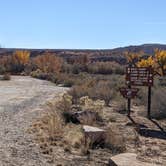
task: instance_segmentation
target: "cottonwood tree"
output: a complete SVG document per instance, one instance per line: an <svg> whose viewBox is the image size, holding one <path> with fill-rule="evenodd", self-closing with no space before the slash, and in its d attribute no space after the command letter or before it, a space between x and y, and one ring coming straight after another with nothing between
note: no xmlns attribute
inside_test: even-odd
<svg viewBox="0 0 166 166"><path fill-rule="evenodd" d="M30 57L30 52L28 51L23 51L25 50L22 51L18 50L14 52L10 60L8 60L12 62L9 62L11 66L11 71L14 72L19 73L17 72L22 72L27 64L29 63Z"/></svg>
<svg viewBox="0 0 166 166"><path fill-rule="evenodd" d="M136 65L139 67L152 67L154 70L155 74L161 75L161 76L165 75L166 67L166 50L162 50L156 49L155 51L155 55L153 56L151 56L146 59L141 59Z"/></svg>
<svg viewBox="0 0 166 166"><path fill-rule="evenodd" d="M126 53L125 51L125 56L127 60L127 63L132 66L136 66L136 64L142 56L143 54L143 52L131 52L127 51Z"/></svg>
<svg viewBox="0 0 166 166"><path fill-rule="evenodd" d="M11 55L3 55L5 56L1 57L0 62L1 69L4 69L0 71L4 72L7 72L18 73L23 71L25 67L29 62L30 56L30 52L28 51L18 51L20 50L16 51Z"/></svg>
<svg viewBox="0 0 166 166"><path fill-rule="evenodd" d="M45 53L44 55L38 56L34 58L33 57L33 61L32 59L33 63L36 67L36 68L41 70L42 72L47 73L58 73L62 70L63 60L55 55L54 55L50 53Z"/></svg>

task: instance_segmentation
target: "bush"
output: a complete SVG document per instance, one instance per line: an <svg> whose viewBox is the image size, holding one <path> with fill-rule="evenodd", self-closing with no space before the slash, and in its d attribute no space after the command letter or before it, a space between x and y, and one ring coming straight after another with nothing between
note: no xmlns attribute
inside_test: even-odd
<svg viewBox="0 0 166 166"><path fill-rule="evenodd" d="M6 68L4 66L0 65L0 74L4 74L6 72Z"/></svg>
<svg viewBox="0 0 166 166"><path fill-rule="evenodd" d="M157 89L153 92L152 101L152 117L159 119L162 119L166 118L166 88L159 88L161 89Z"/></svg>
<svg viewBox="0 0 166 166"><path fill-rule="evenodd" d="M113 69L111 63L109 62L98 62L90 64L89 64L88 68L88 72L94 74L112 74L113 73Z"/></svg>
<svg viewBox="0 0 166 166"><path fill-rule="evenodd" d="M65 147L65 148L69 149L70 153L71 152L76 149L77 149L77 152L78 150L80 154L86 154L88 149L90 148L89 144L85 144L85 136L83 132L82 127L80 125L68 124L64 129L65 133L64 131L63 142L63 143Z"/></svg>
<svg viewBox="0 0 166 166"><path fill-rule="evenodd" d="M125 114L127 110L126 105L126 100L124 99L119 98L117 101L118 101L117 104L116 109L119 113L124 114Z"/></svg>
<svg viewBox="0 0 166 166"><path fill-rule="evenodd" d="M75 86L69 91L69 93L73 98L73 103L78 103L79 99L80 98L84 96L88 96L92 99L97 100L97 99L104 100L107 106L109 106L110 100L115 96L114 94L114 90L110 88L109 81L102 81L100 80L98 81L94 79L90 79L92 80L87 80L84 84Z"/></svg>
<svg viewBox="0 0 166 166"><path fill-rule="evenodd" d="M7 73L3 75L2 80L11 80L11 77L9 73Z"/></svg>
<svg viewBox="0 0 166 166"><path fill-rule="evenodd" d="M96 84L96 80L92 79L88 80L85 81L87 82L85 82L80 85L73 86L69 92L68 92L73 98L73 103L76 104L78 103L80 98L84 96L88 96L91 97L90 93L91 93L92 90L93 92L93 88Z"/></svg>
<svg viewBox="0 0 166 166"><path fill-rule="evenodd" d="M143 105L147 106L148 98L147 100L148 94L148 88L146 87L143 87L139 88L139 90L137 96L134 100L134 103L137 105Z"/></svg>
<svg viewBox="0 0 166 166"><path fill-rule="evenodd" d="M125 74L124 67L125 66L119 66L121 65L117 66L114 70L114 74L123 75Z"/></svg>
<svg viewBox="0 0 166 166"><path fill-rule="evenodd" d="M62 115L61 116L61 111L58 109L56 101L55 103L50 102L49 104L48 102L48 110L47 115L49 120L48 123L48 134L50 138L50 139L54 140L57 136L62 136L63 130L64 121Z"/></svg>
<svg viewBox="0 0 166 166"><path fill-rule="evenodd" d="M116 125L115 126L111 126L107 129L107 133L105 143L105 147L111 149L114 154L116 154L125 152L126 148L125 140L124 137Z"/></svg>
<svg viewBox="0 0 166 166"><path fill-rule="evenodd" d="M113 62L94 62L96 63L92 63L88 65L88 72L92 74L103 74L105 75L110 74L114 74L112 73L120 75L124 75L124 66L121 66L120 64Z"/></svg>
<svg viewBox="0 0 166 166"><path fill-rule="evenodd" d="M43 54L45 55L38 56L32 59L32 64L37 68L35 69L39 69L44 73L51 73L55 74L56 72L56 74L62 71L63 65L63 59L60 58L55 55L48 53Z"/></svg>
<svg viewBox="0 0 166 166"><path fill-rule="evenodd" d="M37 70L30 73L30 74L32 77L44 80L49 80L50 76L48 73L45 73L43 72L39 69L37 69Z"/></svg>
<svg viewBox="0 0 166 166"><path fill-rule="evenodd" d="M56 76L56 83L59 84L63 84L64 87L70 87L74 85L75 84L77 80L73 78L71 74L68 74L62 73L57 75Z"/></svg>
<svg viewBox="0 0 166 166"><path fill-rule="evenodd" d="M95 86L93 90L90 91L90 96L95 99L95 98L97 99L104 100L107 106L109 106L110 100L113 99L114 93L114 92L109 86L109 82L107 81L99 81L97 85Z"/></svg>
<svg viewBox="0 0 166 166"><path fill-rule="evenodd" d="M158 79L158 85L161 86L166 87L166 76L164 77L162 77Z"/></svg>

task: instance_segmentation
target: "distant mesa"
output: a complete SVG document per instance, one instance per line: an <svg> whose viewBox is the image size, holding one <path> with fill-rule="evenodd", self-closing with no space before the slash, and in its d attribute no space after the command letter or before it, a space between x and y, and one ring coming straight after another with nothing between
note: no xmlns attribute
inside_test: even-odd
<svg viewBox="0 0 166 166"><path fill-rule="evenodd" d="M56 54L56 55L64 58L67 59L71 57L74 58L81 55L88 55L91 59L93 61L113 61L117 62L121 64L125 64L126 63L126 59L124 56L124 54L126 51L131 52L144 52L145 55L153 55L155 49L159 49L166 50L166 45L164 44L142 44L144 45L132 46L122 47L111 49L32 49L14 48L0 48L0 56L4 55L8 55L12 54L15 50L28 50L31 52L31 56L34 57L38 55L40 55L46 52L46 51L52 53Z"/></svg>

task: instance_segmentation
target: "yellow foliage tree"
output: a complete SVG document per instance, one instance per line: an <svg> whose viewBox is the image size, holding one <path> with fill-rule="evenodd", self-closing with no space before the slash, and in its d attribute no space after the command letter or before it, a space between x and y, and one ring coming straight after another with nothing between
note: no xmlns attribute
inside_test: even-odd
<svg viewBox="0 0 166 166"><path fill-rule="evenodd" d="M156 49L155 52L155 60L157 65L157 69L160 70L158 72L162 75L164 75L166 70L166 50L162 50Z"/></svg>
<svg viewBox="0 0 166 166"><path fill-rule="evenodd" d="M151 56L149 57L147 58L149 59L142 59L137 63L137 67L154 67L155 63L155 61L153 57Z"/></svg>
<svg viewBox="0 0 166 166"><path fill-rule="evenodd" d="M143 53L141 52L125 52L125 54L128 64L131 65L136 66L136 63L140 58Z"/></svg>
<svg viewBox="0 0 166 166"><path fill-rule="evenodd" d="M56 56L56 55L48 53L46 53L40 56L36 56L38 57L33 58L33 64L35 64L37 68L41 70L42 72L47 73L59 73L61 71L63 63L63 59Z"/></svg>
<svg viewBox="0 0 166 166"><path fill-rule="evenodd" d="M154 70L155 74L158 74L163 76L165 74L166 68L166 50L160 50L156 49L155 51L155 55L154 57L150 56L150 57L146 59L142 59L136 64L138 68L139 67L149 67L151 66Z"/></svg>
<svg viewBox="0 0 166 166"><path fill-rule="evenodd" d="M15 51L15 52L12 57L13 63L16 64L24 65L28 63L30 58L30 52L28 51Z"/></svg>

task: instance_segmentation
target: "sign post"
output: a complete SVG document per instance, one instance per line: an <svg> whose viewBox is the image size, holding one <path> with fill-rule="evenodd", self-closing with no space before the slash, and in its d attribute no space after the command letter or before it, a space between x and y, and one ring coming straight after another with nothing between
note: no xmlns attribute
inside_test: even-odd
<svg viewBox="0 0 166 166"><path fill-rule="evenodd" d="M128 89L132 89L131 86L148 86L148 101L147 116L150 120L151 118L151 88L153 85L153 69L150 67L132 67L130 66L126 68L126 82L128 86ZM128 116L130 116L131 99L132 98L127 97L128 101Z"/></svg>
<svg viewBox="0 0 166 166"><path fill-rule="evenodd" d="M151 86L149 86L148 89L148 111L147 115L150 120L151 118Z"/></svg>
<svg viewBox="0 0 166 166"><path fill-rule="evenodd" d="M140 90L136 88L131 88L131 86L128 86L128 88L124 87L120 88L120 92L124 98L127 98L128 102L128 110L127 108L128 112L127 114L130 118L131 106L131 99L135 97L136 96L138 91Z"/></svg>
<svg viewBox="0 0 166 166"><path fill-rule="evenodd" d="M164 76L166 76L166 68L164 71Z"/></svg>
<svg viewBox="0 0 166 166"><path fill-rule="evenodd" d="M130 117L131 107L131 98L128 98L128 117ZM128 88L131 89L131 85L129 84L128 83ZM128 93L130 93L129 91Z"/></svg>

